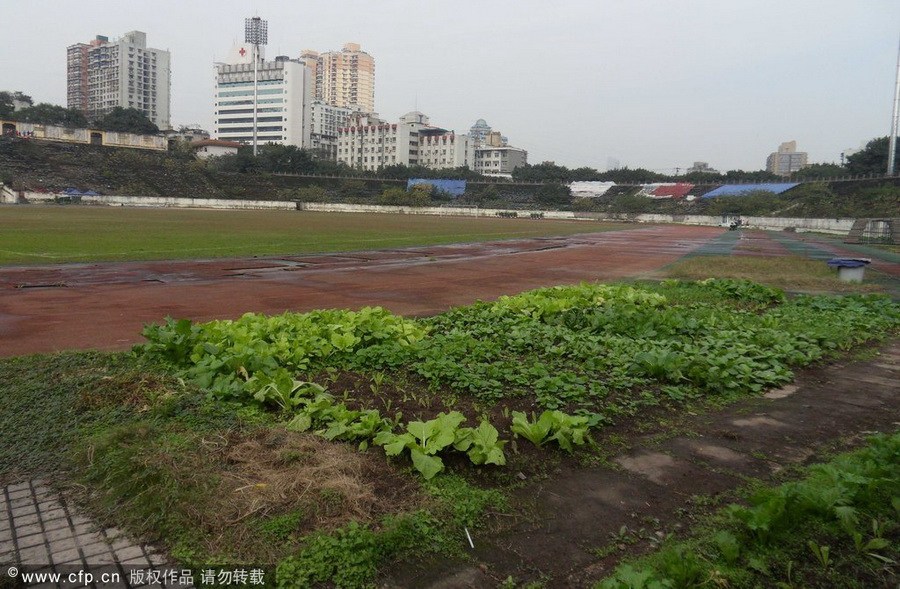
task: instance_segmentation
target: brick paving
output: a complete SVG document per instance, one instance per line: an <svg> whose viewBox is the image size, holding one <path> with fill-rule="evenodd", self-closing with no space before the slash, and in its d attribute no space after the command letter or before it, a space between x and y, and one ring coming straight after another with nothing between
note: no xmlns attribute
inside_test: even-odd
<svg viewBox="0 0 900 589"><path fill-rule="evenodd" d="M117 528L100 528L88 519L76 513L70 504L43 481L33 480L8 485L0 490L0 576L8 578L9 567L16 567L24 571L69 574L81 570L91 572L109 571L118 573L122 582L113 584L90 583L36 584L22 586L43 587L172 587L172 584L131 584L133 570L153 570L170 567L165 558L151 546L135 543Z"/></svg>

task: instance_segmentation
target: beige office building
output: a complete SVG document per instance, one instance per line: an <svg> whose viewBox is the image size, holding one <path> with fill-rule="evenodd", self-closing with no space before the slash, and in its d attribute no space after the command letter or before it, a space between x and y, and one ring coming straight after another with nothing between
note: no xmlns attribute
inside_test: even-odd
<svg viewBox="0 0 900 589"><path fill-rule="evenodd" d="M778 151L770 154L767 159L766 168L768 172L782 176L787 176L808 166L808 154L805 152L798 152L796 141L783 142L779 147Z"/></svg>

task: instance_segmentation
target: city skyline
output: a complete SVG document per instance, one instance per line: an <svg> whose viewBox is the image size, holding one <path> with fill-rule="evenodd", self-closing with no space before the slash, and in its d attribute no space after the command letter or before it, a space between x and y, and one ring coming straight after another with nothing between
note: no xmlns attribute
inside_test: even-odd
<svg viewBox="0 0 900 589"><path fill-rule="evenodd" d="M773 145L794 139L809 153L809 163L840 161L840 152L889 133L900 5L880 0L859 4L801 1L786 5L772 1L721 3L693 1L672 5L647 1L573 2L554 7L538 2L461 2L424 8L410 1L390 0L364 10L345 2L308 2L302 7L265 1L183 5L165 0L127 7L97 0L69 6L39 0L25 4L0 0L23 26L12 27L0 41L0 55L9 56L28 50L28 60L5 59L0 65L1 89L24 91L37 101L66 105L65 47L100 34L115 39L127 30L145 31L155 47L172 51L172 126L194 123L212 129L213 64L241 37L244 17L257 14L271 22L267 55L298 57L303 49L338 50L347 42L357 43L378 62L375 108L381 118L391 121L412 110L422 111L458 133L465 133L475 120L483 117L529 151L531 164L549 160L572 167L586 165L603 170L609 160L666 172L704 160L716 169L762 169ZM28 22L41 23L41 42L35 43Z"/></svg>

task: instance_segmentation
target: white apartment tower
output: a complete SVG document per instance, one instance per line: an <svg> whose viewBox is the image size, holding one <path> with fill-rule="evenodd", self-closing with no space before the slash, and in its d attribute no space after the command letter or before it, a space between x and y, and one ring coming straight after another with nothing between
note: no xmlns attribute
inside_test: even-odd
<svg viewBox="0 0 900 589"><path fill-rule="evenodd" d="M309 69L303 61L281 56L267 62L261 53L258 68L258 89L254 100L254 68L251 56L251 46L245 43L234 46L227 62L216 64L214 118L214 136L218 139L252 144L253 134L254 108L257 116L257 136L259 144L273 143L301 147L310 147L311 135L311 112L313 92Z"/></svg>
<svg viewBox="0 0 900 589"><path fill-rule="evenodd" d="M72 45L67 48L67 107L79 110L89 119L100 118L116 107L133 108L142 112L162 130L170 129L170 87L171 83L170 52L147 47L146 33L132 30L113 42L106 37L98 36L91 42Z"/></svg>

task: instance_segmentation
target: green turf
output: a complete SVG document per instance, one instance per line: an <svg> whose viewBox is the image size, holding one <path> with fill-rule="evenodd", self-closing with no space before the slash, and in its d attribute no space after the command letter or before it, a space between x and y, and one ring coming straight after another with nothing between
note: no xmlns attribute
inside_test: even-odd
<svg viewBox="0 0 900 589"><path fill-rule="evenodd" d="M301 254L561 235L618 229L625 226L593 222L519 219L445 217L419 215L360 214L281 211L238 211L114 208L65 206L0 206L0 264L38 264L97 261L210 258L236 256Z"/></svg>

